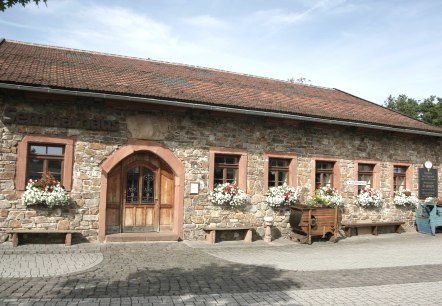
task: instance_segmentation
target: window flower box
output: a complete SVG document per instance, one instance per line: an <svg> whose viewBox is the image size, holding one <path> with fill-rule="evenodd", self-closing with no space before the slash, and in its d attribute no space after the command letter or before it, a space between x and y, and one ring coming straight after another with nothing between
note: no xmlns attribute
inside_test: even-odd
<svg viewBox="0 0 442 306"><path fill-rule="evenodd" d="M381 207L383 203L383 199L381 194L380 191L373 189L369 187L366 187L362 188L360 193L356 198L356 204L360 206L361 207Z"/></svg>
<svg viewBox="0 0 442 306"><path fill-rule="evenodd" d="M419 203L419 199L408 190L403 190L401 191L395 192L394 199L393 201L395 205L402 206L409 206L416 207Z"/></svg>
<svg viewBox="0 0 442 306"><path fill-rule="evenodd" d="M315 194L307 201L307 206L316 207L341 207L345 204L342 197L339 193L337 189L329 187L322 187L322 188L315 190Z"/></svg>
<svg viewBox="0 0 442 306"><path fill-rule="evenodd" d="M269 206L274 207L288 206L296 204L299 200L299 190L296 188L288 186L284 183L283 185L272 187L267 191L266 196L266 201Z"/></svg>
<svg viewBox="0 0 442 306"><path fill-rule="evenodd" d="M217 185L214 189L210 194L209 198L212 203L216 205L241 206L246 204L249 202L249 198L246 193L239 188L235 183L225 183Z"/></svg>
<svg viewBox="0 0 442 306"><path fill-rule="evenodd" d="M67 205L69 202L69 196L60 182L53 177L50 173L43 175L41 179L35 180L30 179L26 187L26 189L22 197L23 204L26 206L35 205L40 205L50 207Z"/></svg>

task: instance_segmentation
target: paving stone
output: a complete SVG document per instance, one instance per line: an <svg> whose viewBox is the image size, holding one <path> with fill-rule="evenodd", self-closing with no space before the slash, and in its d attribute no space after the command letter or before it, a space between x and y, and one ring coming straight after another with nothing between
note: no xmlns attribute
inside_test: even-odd
<svg viewBox="0 0 442 306"><path fill-rule="evenodd" d="M442 296L437 290L425 296L426 288L438 288L442 283L442 237L417 234L393 234L374 237L356 237L334 244L321 242L310 245L301 245L288 241L271 244L253 243L219 244L215 245L184 243L134 243L79 246L70 248L55 246L24 245L13 249L0 246L0 305L190 305L327 305L331 304L350 305L380 304L384 305L413 304L437 305ZM102 259L83 271L80 261L90 262L99 255ZM51 263L72 268L61 273ZM8 268L13 257L16 271ZM31 269L29 263L35 264L38 270ZM27 271L32 276L19 276ZM322 263L325 257L328 264ZM46 273L51 275L42 277Z"/></svg>

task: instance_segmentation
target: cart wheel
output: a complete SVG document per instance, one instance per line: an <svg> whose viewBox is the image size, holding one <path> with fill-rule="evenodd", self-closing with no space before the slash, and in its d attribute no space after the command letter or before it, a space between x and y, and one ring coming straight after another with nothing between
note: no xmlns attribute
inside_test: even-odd
<svg viewBox="0 0 442 306"><path fill-rule="evenodd" d="M324 237L327 241L331 241L332 238L333 240L333 234L331 232L327 232L324 236Z"/></svg>

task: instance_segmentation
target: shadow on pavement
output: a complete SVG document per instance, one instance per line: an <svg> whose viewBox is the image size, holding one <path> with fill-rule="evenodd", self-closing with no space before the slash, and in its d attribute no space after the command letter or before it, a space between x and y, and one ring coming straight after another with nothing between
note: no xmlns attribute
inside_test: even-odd
<svg viewBox="0 0 442 306"><path fill-rule="evenodd" d="M59 283L60 289L64 288L54 297L63 298L90 297L119 297L142 296L173 295L200 294L217 294L279 291L300 288L300 284L292 279L283 275L287 272L267 267L258 267L236 264L231 264L227 266L212 265L194 269L184 269L180 268L155 270L146 268L128 275L127 279L113 280L72 278Z"/></svg>

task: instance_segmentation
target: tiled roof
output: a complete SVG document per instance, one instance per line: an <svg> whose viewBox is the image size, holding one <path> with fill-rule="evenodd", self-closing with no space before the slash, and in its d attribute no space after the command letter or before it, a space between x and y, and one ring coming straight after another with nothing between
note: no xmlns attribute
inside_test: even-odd
<svg viewBox="0 0 442 306"><path fill-rule="evenodd" d="M15 41L4 40L0 45L0 83L24 85L129 96L156 98L205 105L210 105L297 115L308 117L330 119L353 123L364 123L373 125L442 133L442 129L402 115L378 105L338 90L299 84L205 68L155 61L151 60L54 47L29 44Z"/></svg>

